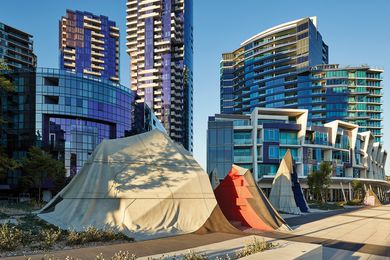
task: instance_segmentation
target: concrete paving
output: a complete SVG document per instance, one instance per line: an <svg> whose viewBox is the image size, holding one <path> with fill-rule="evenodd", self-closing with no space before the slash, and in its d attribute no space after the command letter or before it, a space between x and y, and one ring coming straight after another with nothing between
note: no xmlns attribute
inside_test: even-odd
<svg viewBox="0 0 390 260"><path fill-rule="evenodd" d="M63 260L68 255L84 259L94 259L97 254L103 253L106 258L110 258L115 252L127 250L135 254L142 259L157 258L163 256L176 256L187 253L189 249L195 252L208 256L212 259L217 256L232 255L252 240L254 235L260 240L264 239L279 244L276 248L247 257L246 259L353 259L390 259L390 205L380 207L338 211L331 213L324 218L320 216L311 215L301 216L299 220L291 218L286 221L298 223L295 230L289 233L271 232L257 232L251 235L224 234L218 233L203 235L197 235L193 234L146 241L97 247L58 251L53 254ZM41 259L42 255L36 255L31 259ZM19 257L7 259L25 259Z"/></svg>
<svg viewBox="0 0 390 260"><path fill-rule="evenodd" d="M323 245L324 249L330 248L338 250L346 250L374 256L385 257L390 258L390 205L380 207L359 209L354 211L348 211L342 214L305 223L301 220L301 224L295 227L294 231L289 234L277 233L260 233L264 236L291 241Z"/></svg>
<svg viewBox="0 0 390 260"><path fill-rule="evenodd" d="M368 244L387 247L387 249L390 249L390 205L373 208L368 208L347 213L300 225L293 233L298 235L307 236L307 235L322 238L332 239L355 243Z"/></svg>

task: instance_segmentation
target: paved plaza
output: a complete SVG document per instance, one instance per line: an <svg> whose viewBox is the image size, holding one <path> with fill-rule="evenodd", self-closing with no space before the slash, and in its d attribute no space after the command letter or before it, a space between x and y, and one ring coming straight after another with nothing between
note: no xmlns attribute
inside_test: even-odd
<svg viewBox="0 0 390 260"><path fill-rule="evenodd" d="M212 259L217 256L233 255L235 251L239 250L255 236L261 240L271 241L277 244L276 248L244 258L246 259L291 259L295 258L306 259L390 259L390 204L381 207L357 209L348 209L322 213L313 213L308 215L291 218L287 220L294 230L290 233L270 232L256 232L256 234L224 234L218 233L203 235L196 235L192 234L153 240L122 244L60 251L49 253L62 259L69 255L83 259L93 259L100 253L107 257L111 256L119 250L127 250L135 254L142 259L157 258L163 256L177 256L187 252L191 249L195 252L206 255ZM42 255L35 255L31 259L41 259ZM24 259L19 257L7 259Z"/></svg>

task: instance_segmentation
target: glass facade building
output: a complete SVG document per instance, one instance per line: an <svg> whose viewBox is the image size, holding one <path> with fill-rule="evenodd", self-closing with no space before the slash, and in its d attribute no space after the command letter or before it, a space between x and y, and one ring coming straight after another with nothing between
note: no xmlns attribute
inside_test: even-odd
<svg viewBox="0 0 390 260"><path fill-rule="evenodd" d="M192 0L166 0L160 1L138 0L127 0L127 51L130 56L131 62L130 67L131 89L135 91L140 98L137 102L147 104L159 119L172 139L180 143L189 151L193 152L193 27Z"/></svg>
<svg viewBox="0 0 390 260"><path fill-rule="evenodd" d="M0 60L3 60L7 66L11 69L33 69L36 67L36 63L37 59L33 51L33 37L29 34L20 30L0 22Z"/></svg>
<svg viewBox="0 0 390 260"><path fill-rule="evenodd" d="M104 139L120 138L130 134L134 93L127 88L109 80L87 78L83 75L64 70L40 68L35 71L13 71L5 72L5 76L10 78L16 86L16 92L2 95L2 114L6 116L8 124L2 127L1 141L13 158L23 158L30 146L37 145L50 152L56 159L64 161L68 176L77 173L97 145ZM16 183L10 179L10 183Z"/></svg>
<svg viewBox="0 0 390 260"><path fill-rule="evenodd" d="M313 125L321 125L334 120L342 120L359 126L359 132L371 131L377 142L382 142L383 133L382 116L382 69L373 68L365 65L354 67L341 67L337 64L328 64L328 48L317 29L317 20L315 16L286 23L269 29L254 36L241 44L240 48L230 53L223 53L221 64L220 93L220 105L222 114L243 114L252 112L255 107L308 109L309 123Z"/></svg>
<svg viewBox="0 0 390 260"><path fill-rule="evenodd" d="M67 10L66 15L61 18L59 22L59 38L60 60L60 69L64 69L80 73L99 77L110 80L115 82L119 82L119 30L116 26L116 23L105 16L98 16L88 12Z"/></svg>
<svg viewBox="0 0 390 260"><path fill-rule="evenodd" d="M234 114L218 114L209 118L207 140L207 173L216 172L219 179L223 179L230 171L232 163L251 170L255 179L262 188L269 189L283 157L289 148L292 155L298 176L303 184L303 188L307 189L306 178L310 173L318 169L321 162L325 161L332 164L332 188L335 192L332 196L340 198L339 190L344 188L351 189L351 181L357 179L368 185L372 184L381 185L388 189L389 185L384 182L387 153L370 131L360 131L358 125L338 120L331 121L322 125L308 125L308 119L309 111L305 109L291 109L255 108L251 114L244 115Z"/></svg>
<svg viewBox="0 0 390 260"><path fill-rule="evenodd" d="M293 21L273 27L254 36L242 43L239 48L232 52L223 54L220 64L220 106L222 114L241 113L249 113L256 107L290 107L296 105L298 100L297 89L297 74L300 70L311 66L328 63L328 48L322 39L321 35L317 29L317 17L311 17Z"/></svg>
<svg viewBox="0 0 390 260"><path fill-rule="evenodd" d="M358 125L360 132L370 131L374 136L376 142L382 142L383 132L383 116L382 103L383 92L382 77L383 69L372 68L367 66L351 67L341 67L338 64L322 65L312 67L298 74L298 89L297 93L298 101L297 108L309 109L309 120L314 125L321 125L334 120L341 120Z"/></svg>

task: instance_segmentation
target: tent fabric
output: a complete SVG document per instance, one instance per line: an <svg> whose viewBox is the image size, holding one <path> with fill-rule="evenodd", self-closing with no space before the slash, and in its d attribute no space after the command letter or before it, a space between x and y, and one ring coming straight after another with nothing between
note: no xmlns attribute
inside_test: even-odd
<svg viewBox="0 0 390 260"><path fill-rule="evenodd" d="M220 183L218 173L217 168L214 168L210 174L210 181L213 189L215 189L219 184Z"/></svg>
<svg viewBox="0 0 390 260"><path fill-rule="evenodd" d="M157 130L125 138L110 140L104 140L95 150L80 171L64 189L57 194L38 214L40 218L63 229L73 229L79 232L89 225L100 229L110 226L117 228L127 236L140 240L195 232L211 221L209 219L213 212L218 211L218 206L208 176L188 151L181 146L176 144L164 133ZM211 225L210 231L219 231L211 229L215 226ZM229 226L222 230L230 230Z"/></svg>
<svg viewBox="0 0 390 260"><path fill-rule="evenodd" d="M230 172L219 185L215 190L215 195L219 205L223 213L228 220L234 222L238 222L242 225L265 231L282 230L290 230L283 218L279 214L272 206L260 188L259 189L250 171L234 164Z"/></svg>
<svg viewBox="0 0 390 260"><path fill-rule="evenodd" d="M288 149L280 164L279 168L273 181L269 199L271 203L278 211L286 213L295 214L299 215L301 212L300 208L296 204L294 193L292 187L292 178L291 174L293 171L293 166L291 153L289 149Z"/></svg>
<svg viewBox="0 0 390 260"><path fill-rule="evenodd" d="M296 204L299 208L301 212L309 213L309 208L305 198L304 197L303 191L299 182L298 175L296 171L296 167L294 166L293 165L292 180L292 187Z"/></svg>
<svg viewBox="0 0 390 260"><path fill-rule="evenodd" d="M218 204L214 209L210 216L207 220L198 230L193 233L198 234L202 234L200 235L217 232L221 233L225 233L242 234L242 231L239 230L232 225L226 218L222 212L219 206Z"/></svg>
<svg viewBox="0 0 390 260"><path fill-rule="evenodd" d="M370 187L366 192L364 200L364 205L369 206L381 206L382 204L377 196Z"/></svg>

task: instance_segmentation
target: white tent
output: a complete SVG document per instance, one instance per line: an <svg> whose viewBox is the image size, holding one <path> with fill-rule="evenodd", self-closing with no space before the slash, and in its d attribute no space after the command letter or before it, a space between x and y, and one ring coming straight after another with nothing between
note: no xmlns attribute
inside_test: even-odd
<svg viewBox="0 0 390 260"><path fill-rule="evenodd" d="M46 221L63 229L74 229L79 231L90 225L100 228L107 226L113 226L118 228L127 235L139 240L194 232L205 226L209 227L206 222L210 217L211 213L219 209L207 175L191 155L181 146L176 144L165 134L157 130L130 137L112 140L105 140L98 146L80 171L67 186L40 211L38 216Z"/></svg>
<svg viewBox="0 0 390 260"><path fill-rule="evenodd" d="M301 212L295 201L294 194L292 187L291 173L293 172L293 162L290 150L287 151L281 162L275 177L274 178L270 194L269 199L271 203L278 211L286 213L295 214L301 214Z"/></svg>

